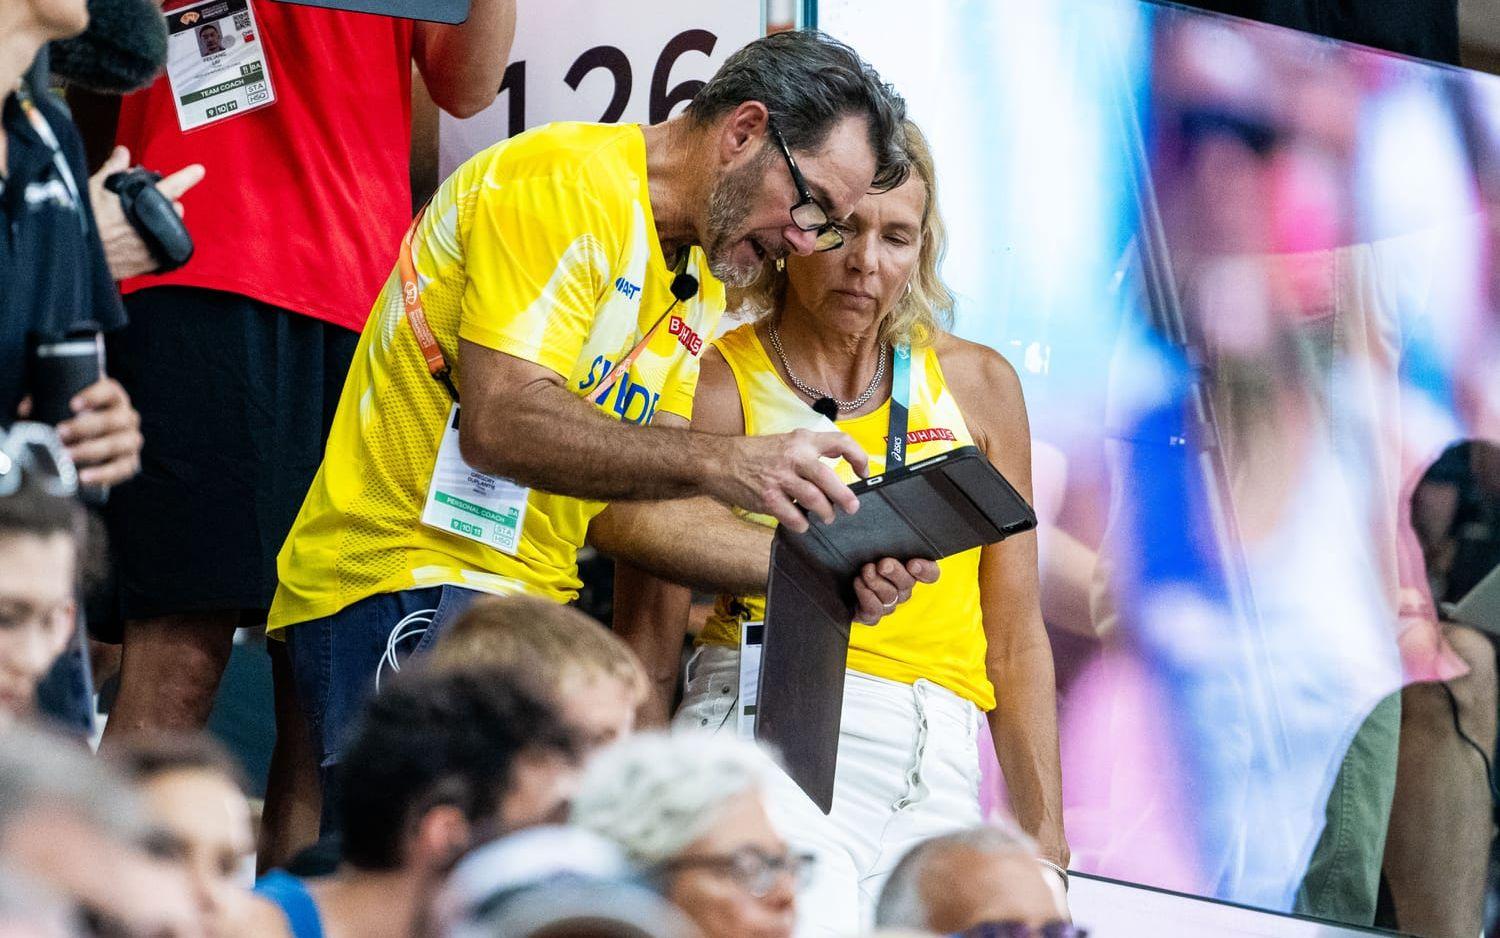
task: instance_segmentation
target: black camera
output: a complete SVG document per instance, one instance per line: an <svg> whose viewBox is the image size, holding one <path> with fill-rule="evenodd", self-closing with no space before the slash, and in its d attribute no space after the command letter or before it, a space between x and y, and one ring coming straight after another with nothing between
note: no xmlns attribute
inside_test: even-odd
<svg viewBox="0 0 1500 938"><path fill-rule="evenodd" d="M192 238L170 200L155 187L161 175L139 167L112 174L105 179L104 188L119 195L123 213L158 263L156 273L164 273L179 268L189 260L194 250Z"/></svg>

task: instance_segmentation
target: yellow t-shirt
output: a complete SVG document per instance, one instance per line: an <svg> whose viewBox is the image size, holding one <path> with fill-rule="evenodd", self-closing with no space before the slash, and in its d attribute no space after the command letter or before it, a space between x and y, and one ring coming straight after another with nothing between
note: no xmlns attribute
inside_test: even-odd
<svg viewBox="0 0 1500 938"><path fill-rule="evenodd" d="M571 390L585 398L670 306L672 273L662 255L648 193L644 137L638 126L558 123L538 128L485 150L465 163L439 187L412 241L424 314L458 379L459 337L542 366L562 376ZM527 592L563 602L577 595L576 554L601 503L531 490L515 555L420 523L451 400L429 373L403 309L399 271L393 270L366 323L340 400L323 461L278 559L279 586L270 614L268 630L323 617L371 595L438 585L459 585L495 593ZM697 295L677 308L598 408L614 418L645 425L660 411L690 417L702 345L695 337L711 335L724 307L723 285L710 275L701 251L693 249L688 268L701 283Z"/></svg>
<svg viewBox="0 0 1500 938"><path fill-rule="evenodd" d="M978 576L980 547L939 560L940 578L936 584L917 584L910 599L874 626L855 623L851 629L848 668L906 684L926 678L988 710L995 707L994 689L985 668L986 638L983 627ZM828 422L782 381L750 323L726 334L714 343L734 374L744 414L746 435L778 434L801 428L827 429ZM974 442L965 420L944 379L937 355L929 348L912 349L907 445L909 464ZM741 624L764 620L764 596L721 595L699 638L699 644L738 646ZM884 472L889 424L889 401L875 412L836 422L838 428L851 436L868 455L871 475ZM835 468L847 483L856 478L847 462L840 461ZM770 516L747 514L750 520L774 525Z"/></svg>

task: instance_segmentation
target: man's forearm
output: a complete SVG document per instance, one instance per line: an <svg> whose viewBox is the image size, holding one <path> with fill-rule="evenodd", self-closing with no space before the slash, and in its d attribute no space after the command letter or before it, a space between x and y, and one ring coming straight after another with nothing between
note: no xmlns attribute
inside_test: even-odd
<svg viewBox="0 0 1500 938"><path fill-rule="evenodd" d="M590 525L590 542L598 549L673 582L735 593L763 594L769 575L769 558L773 529L741 520L721 504L707 498L657 502L615 502Z"/></svg>
<svg viewBox="0 0 1500 938"><path fill-rule="evenodd" d="M732 440L675 427L638 426L610 419L564 388L550 383L530 387L509 404L503 421L489 420L480 412L462 411L460 439L465 460L474 468L539 489L573 497L605 501L628 499L673 499L702 494L706 477Z"/></svg>
<svg viewBox="0 0 1500 938"><path fill-rule="evenodd" d="M1020 826L1037 840L1043 857L1066 867L1069 857L1063 823L1054 672L1050 648L1044 641L990 670L998 692L996 709L989 714L989 724L1014 815Z"/></svg>

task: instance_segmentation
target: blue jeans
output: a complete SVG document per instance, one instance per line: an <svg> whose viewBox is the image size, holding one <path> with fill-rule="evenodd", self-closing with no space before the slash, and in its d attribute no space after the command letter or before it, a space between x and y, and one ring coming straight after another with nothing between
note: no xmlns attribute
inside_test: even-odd
<svg viewBox="0 0 1500 938"><path fill-rule="evenodd" d="M481 594L453 585L374 595L355 603L330 616L292 625L284 633L299 700L317 750L324 793L323 827L326 832L337 818L339 795L336 769L362 707L381 681L388 681L407 656L426 653L440 633Z"/></svg>

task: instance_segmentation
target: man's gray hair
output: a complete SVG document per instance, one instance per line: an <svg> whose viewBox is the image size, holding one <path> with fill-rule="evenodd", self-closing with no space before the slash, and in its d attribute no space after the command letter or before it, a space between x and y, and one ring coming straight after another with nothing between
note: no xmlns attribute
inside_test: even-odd
<svg viewBox="0 0 1500 938"><path fill-rule="evenodd" d="M617 843L632 862L647 869L674 857L713 827L725 806L759 788L774 764L756 745L729 732L714 734L698 731L674 733L643 733L629 738L592 757L572 803L571 822Z"/></svg>
<svg viewBox="0 0 1500 938"><path fill-rule="evenodd" d="M877 163L872 188L885 192L903 183L909 171L903 128L906 103L852 48L814 29L778 32L751 42L731 55L691 101L686 113L700 125L722 116L748 100L764 104L790 149L805 152L817 152L837 122L851 115L867 118L870 142Z"/></svg>
<svg viewBox="0 0 1500 938"><path fill-rule="evenodd" d="M908 928L923 929L928 927L928 912L921 888L924 875L931 864L948 851L963 849L990 855L1023 855L1030 858L1037 857L1036 843L1010 823L993 822L926 839L909 850L895 866L880 893L875 910L875 925L880 928Z"/></svg>
<svg viewBox="0 0 1500 938"><path fill-rule="evenodd" d="M136 794L112 769L80 746L33 729L17 727L0 734L0 842L8 827L38 809L60 811L111 836L125 841L140 842L148 830L143 807Z"/></svg>

